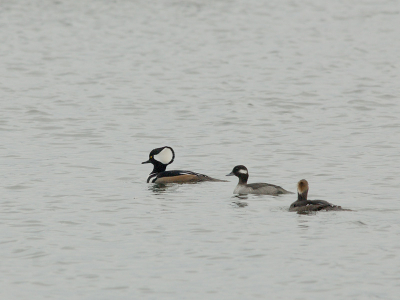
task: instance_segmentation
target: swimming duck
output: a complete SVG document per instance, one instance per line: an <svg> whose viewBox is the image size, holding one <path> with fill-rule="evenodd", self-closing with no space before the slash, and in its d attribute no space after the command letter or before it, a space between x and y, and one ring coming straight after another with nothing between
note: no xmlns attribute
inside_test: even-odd
<svg viewBox="0 0 400 300"><path fill-rule="evenodd" d="M178 170L166 171L166 167L174 161L175 155L174 150L170 147L167 146L158 148L152 150L149 155L149 159L141 164L149 163L153 164L153 170L147 179L147 183L189 183L205 181L223 181L201 174L190 171L184 171Z"/></svg>
<svg viewBox="0 0 400 300"><path fill-rule="evenodd" d="M225 176L237 176L239 179L238 185L236 187L233 193L236 194L260 194L271 195L288 194L292 192L290 192L282 188L282 187L271 184L265 183L256 183L246 184L249 176L248 169L242 165L238 165L233 168L232 172Z"/></svg>
<svg viewBox="0 0 400 300"><path fill-rule="evenodd" d="M336 211L341 210L345 210L338 206L334 205L324 200L307 200L307 198L309 187L307 180L303 179L297 183L298 198L295 202L290 205L289 211L306 212L325 210L327 211L336 210Z"/></svg>

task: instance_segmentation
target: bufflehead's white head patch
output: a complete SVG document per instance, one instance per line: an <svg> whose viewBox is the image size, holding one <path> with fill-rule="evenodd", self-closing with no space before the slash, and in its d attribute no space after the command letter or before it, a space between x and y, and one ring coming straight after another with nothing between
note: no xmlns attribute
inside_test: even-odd
<svg viewBox="0 0 400 300"><path fill-rule="evenodd" d="M156 160L161 163L166 165L172 162L174 157L174 154L172 148L168 147L166 147L152 158L154 158Z"/></svg>
<svg viewBox="0 0 400 300"><path fill-rule="evenodd" d="M248 174L248 173L247 169L241 169L237 171L239 172L238 173L244 174Z"/></svg>

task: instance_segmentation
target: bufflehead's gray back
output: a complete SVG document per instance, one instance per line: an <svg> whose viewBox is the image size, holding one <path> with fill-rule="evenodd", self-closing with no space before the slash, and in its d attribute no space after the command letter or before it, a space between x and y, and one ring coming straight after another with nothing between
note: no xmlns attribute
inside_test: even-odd
<svg viewBox="0 0 400 300"><path fill-rule="evenodd" d="M238 165L233 168L231 173L227 174L227 176L236 176L240 179L233 193L236 194L259 194L272 195L287 194L292 193L288 191L279 186L271 184L265 183L257 183L247 184L247 182L249 175L248 171L246 167L242 165Z"/></svg>
<svg viewBox="0 0 400 300"><path fill-rule="evenodd" d="M190 183L204 181L223 181L201 174L189 171L174 170L172 171L166 171L166 167L174 161L175 157L175 153L171 147L166 146L158 148L152 150L149 155L149 159L141 164L149 163L153 164L153 170L150 174L147 180L147 183L157 183L161 184L170 183Z"/></svg>
<svg viewBox="0 0 400 300"><path fill-rule="evenodd" d="M302 212L306 213L308 212L326 210L326 211L337 210L335 211L342 210L346 210L348 209L343 209L339 206L334 205L324 200L307 200L308 193L309 187L307 180L303 179L297 183L298 198L295 202L290 205L289 211L294 211L302 213Z"/></svg>

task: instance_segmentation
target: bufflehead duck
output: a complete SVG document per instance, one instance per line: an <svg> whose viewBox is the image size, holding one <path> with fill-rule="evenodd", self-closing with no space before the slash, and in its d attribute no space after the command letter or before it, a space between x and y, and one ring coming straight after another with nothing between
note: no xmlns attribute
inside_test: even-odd
<svg viewBox="0 0 400 300"><path fill-rule="evenodd" d="M141 164L152 163L154 167L152 171L147 179L147 183L190 183L204 181L223 181L221 180L215 179L205 175L189 171L174 170L172 171L166 171L166 167L174 161L175 155L174 151L171 147L165 146L166 147L157 148L152 150L149 155L149 159Z"/></svg>
<svg viewBox="0 0 400 300"><path fill-rule="evenodd" d="M309 187L307 180L303 179L298 182L297 186L298 194L298 198L295 202L290 205L289 211L306 212L325 210L345 210L338 206L334 205L324 200L307 200L307 196Z"/></svg>
<svg viewBox="0 0 400 300"><path fill-rule="evenodd" d="M247 182L249 175L248 171L246 167L242 165L238 165L233 168L232 172L225 176L237 176L239 179L238 185L236 187L233 193L236 194L261 194L272 195L285 194L292 193L282 188L282 187L266 183L257 183L247 184Z"/></svg>

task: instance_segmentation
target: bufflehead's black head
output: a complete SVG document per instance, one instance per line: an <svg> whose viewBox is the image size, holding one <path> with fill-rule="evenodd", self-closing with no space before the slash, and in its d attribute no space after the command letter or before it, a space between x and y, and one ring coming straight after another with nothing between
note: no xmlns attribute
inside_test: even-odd
<svg viewBox="0 0 400 300"><path fill-rule="evenodd" d="M236 176L238 177L240 182L243 183L247 183L247 182L249 175L247 168L243 165L238 165L234 167L231 173L230 173L225 176Z"/></svg>
<svg viewBox="0 0 400 300"><path fill-rule="evenodd" d="M307 180L303 179L299 181L297 185L298 197L299 200L307 200L307 196L309 188L309 186Z"/></svg>
<svg viewBox="0 0 400 300"><path fill-rule="evenodd" d="M153 164L155 169L160 172L165 171L166 166L170 164L174 161L175 155L173 150L171 147L165 146L166 147L157 148L152 150L149 155L149 160L146 161L141 164L151 163Z"/></svg>

